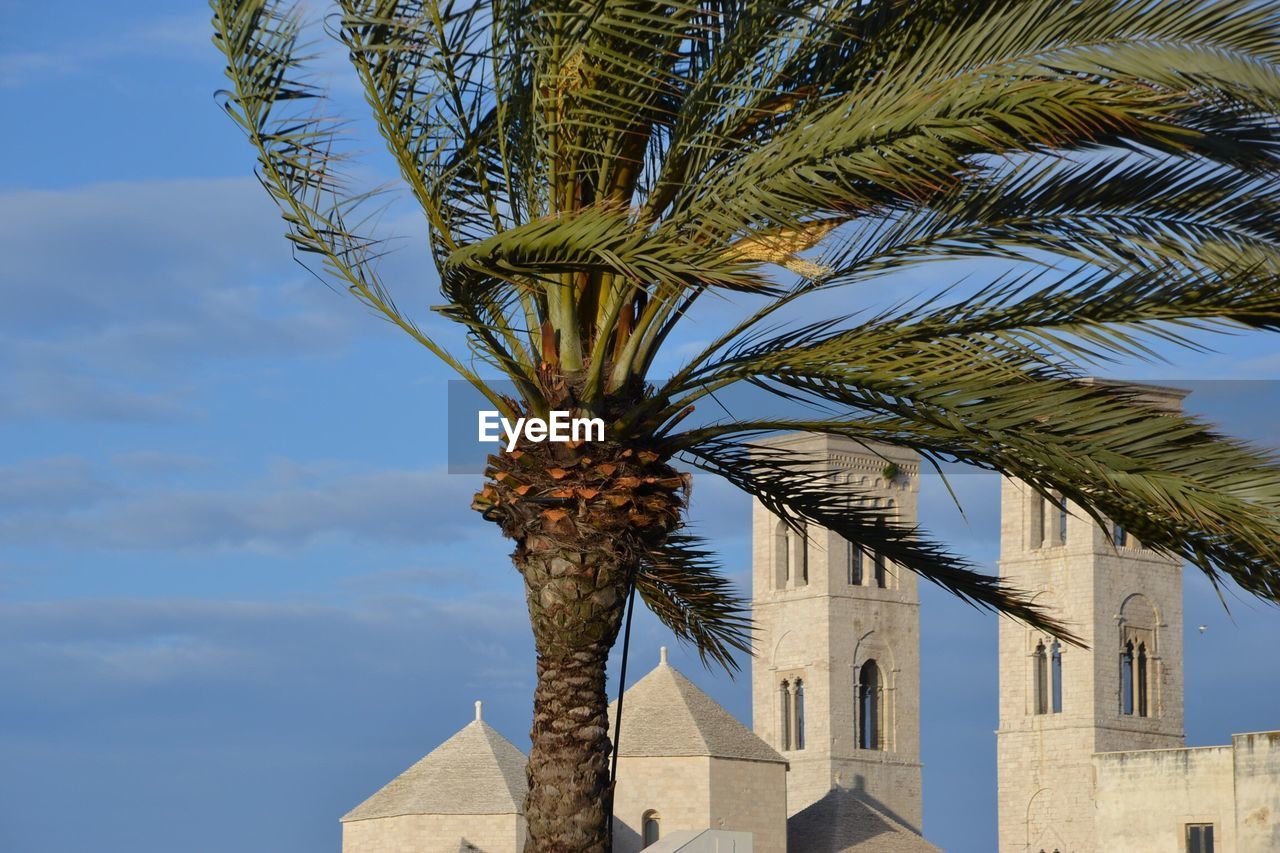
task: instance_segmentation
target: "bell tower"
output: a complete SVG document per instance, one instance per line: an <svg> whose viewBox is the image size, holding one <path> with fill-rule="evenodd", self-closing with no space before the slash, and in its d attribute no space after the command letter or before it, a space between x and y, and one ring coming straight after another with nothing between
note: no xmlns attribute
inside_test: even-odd
<svg viewBox="0 0 1280 853"><path fill-rule="evenodd" d="M1009 585L1029 593L1077 632L1089 648L1072 647L1014 621L1002 618L999 630L998 826L999 853L1101 853L1096 844L1092 757L1095 752L1183 747L1182 582L1180 561L1155 553L1117 525L1107 531L1059 496L1044 497L1021 482L1006 479L1002 485L1000 575ZM1185 393L1179 390L1142 386L1147 402L1176 411Z"/></svg>
<svg viewBox="0 0 1280 853"><path fill-rule="evenodd" d="M922 821L919 715L919 611L916 576L827 530L811 527L801 536L756 502L753 511L752 606L756 632L752 667L753 727L757 735L788 758L787 813L795 814L836 788L851 789L918 834ZM902 523L917 520L919 457L902 449L823 435L791 434L759 443L799 452L874 500Z"/></svg>

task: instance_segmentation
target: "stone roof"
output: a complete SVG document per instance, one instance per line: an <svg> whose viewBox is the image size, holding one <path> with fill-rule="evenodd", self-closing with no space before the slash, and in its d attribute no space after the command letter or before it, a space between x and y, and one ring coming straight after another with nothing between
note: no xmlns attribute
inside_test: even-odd
<svg viewBox="0 0 1280 853"><path fill-rule="evenodd" d="M822 851L826 853L942 853L939 849L853 791L838 787L816 802L790 817L787 824L787 851Z"/></svg>
<svg viewBox="0 0 1280 853"><path fill-rule="evenodd" d="M621 757L707 756L721 758L785 763L786 759L768 745L667 662L664 647L659 665L625 692L619 753ZM609 708L610 737L616 714L616 700Z"/></svg>
<svg viewBox="0 0 1280 853"><path fill-rule="evenodd" d="M477 718L343 817L342 822L407 815L437 814L520 814L527 790L525 770L527 759L523 752L481 719L477 707Z"/></svg>

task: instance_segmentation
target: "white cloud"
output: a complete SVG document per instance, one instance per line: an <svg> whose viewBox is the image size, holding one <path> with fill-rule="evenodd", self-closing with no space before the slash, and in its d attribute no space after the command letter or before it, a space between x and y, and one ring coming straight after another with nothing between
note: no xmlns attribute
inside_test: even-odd
<svg viewBox="0 0 1280 853"><path fill-rule="evenodd" d="M58 456L0 466L0 509L38 509L61 510L91 505L116 492L116 488L93 471L89 461L77 456Z"/></svg>
<svg viewBox="0 0 1280 853"><path fill-rule="evenodd" d="M78 548L169 549L210 550L244 548L268 551L300 548L330 536L361 541L430 543L454 540L485 528L468 508L475 485L473 478L451 476L439 470L355 470L339 463L278 463L267 476L229 488L136 488L130 491L100 483L83 464L70 460L43 461L24 465L27 480L37 486L27 501L22 481L0 493L0 505L7 500L12 509L0 522L0 542L52 544Z"/></svg>
<svg viewBox="0 0 1280 853"><path fill-rule="evenodd" d="M209 50L209 21L205 15L153 19L115 33L96 33L94 37L62 39L50 45L0 53L0 88L14 88L33 82L46 81L52 75L70 75L101 67L105 61L137 56L175 60L188 60L195 56L203 57Z"/></svg>
<svg viewBox="0 0 1280 853"><path fill-rule="evenodd" d="M376 679L399 672L458 679L464 671L485 668L514 672L531 689L531 660L523 618L523 603L515 586L497 593L485 592L459 602L412 596L342 605L283 602L124 598L16 603L0 602L0 675L25 702L78 702L96 693L133 691L151 686L195 686L204 691L232 684L244 700L284 679L303 689L322 688L326 679L340 672L355 680ZM455 650L447 659L424 659L413 650L434 644ZM45 694L37 685L47 683L46 674L56 683L56 695Z"/></svg>
<svg viewBox="0 0 1280 853"><path fill-rule="evenodd" d="M135 390L118 376L94 376L70 367L60 370L50 365L42 365L7 376L0 370L0 420L55 419L103 422L147 422L164 421L191 416L194 412L191 402L181 390Z"/></svg>
<svg viewBox="0 0 1280 853"><path fill-rule="evenodd" d="M452 564L442 565L421 565L378 570L344 578L341 583L343 587L361 595L376 595L390 593L402 593L407 590L459 588L474 589L483 585L483 580L468 568Z"/></svg>
<svg viewBox="0 0 1280 853"><path fill-rule="evenodd" d="M151 450L135 450L115 454L110 457L110 465L118 470L144 474L167 474L204 469L214 464L215 460L209 457L193 454Z"/></svg>
<svg viewBox="0 0 1280 853"><path fill-rule="evenodd" d="M224 320L224 334L247 316L273 312L308 315L335 305L350 307L314 281L301 288L305 272L293 265L277 211L254 179L248 178L105 183L60 190L19 190L0 193L0 247L6 258L0 290L7 304L2 329L9 341L43 341L36 332L74 331L91 333L99 347L121 347L128 332L162 344L208 318ZM329 298L308 302L301 301L318 290ZM292 289L279 298L281 288ZM208 343L219 345L220 335Z"/></svg>
<svg viewBox="0 0 1280 853"><path fill-rule="evenodd" d="M217 360L315 355L340 351L360 333L386 333L350 298L327 289L292 261L278 213L252 178L101 184L64 190L29 190L0 193L0 253L7 261L0 273L0 299L6 304L0 328L0 419L159 420L192 413L184 385Z"/></svg>

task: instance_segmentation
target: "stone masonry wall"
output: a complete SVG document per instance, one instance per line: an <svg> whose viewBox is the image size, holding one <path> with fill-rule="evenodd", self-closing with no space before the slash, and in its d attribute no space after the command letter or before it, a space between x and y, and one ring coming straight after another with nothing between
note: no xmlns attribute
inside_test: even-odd
<svg viewBox="0 0 1280 853"><path fill-rule="evenodd" d="M463 839L484 853L522 853L525 839L524 819L516 815L405 815L401 816L345 822L343 826L343 853L458 853Z"/></svg>
<svg viewBox="0 0 1280 853"><path fill-rule="evenodd" d="M780 763L718 759L710 760L710 828L751 832L753 853L786 853L787 787L787 766Z"/></svg>
<svg viewBox="0 0 1280 853"><path fill-rule="evenodd" d="M1238 842L1237 853L1269 853L1280 849L1280 731L1234 735L1232 744L1236 806L1236 831Z"/></svg>
<svg viewBox="0 0 1280 853"><path fill-rule="evenodd" d="M664 835L677 830L696 830L712 827L710 807L710 759L706 757L655 757L621 756L618 763L618 775L614 798L614 853L635 853L641 849L642 820L647 811L657 812L661 831Z"/></svg>
<svg viewBox="0 0 1280 853"><path fill-rule="evenodd" d="M1133 853L1164 853L1185 849L1186 825L1194 823L1214 824L1215 851L1226 853L1236 850L1232 749L1228 746L1187 749L1152 750L1133 752L1100 753L1093 758L1097 774L1097 829L1099 850Z"/></svg>

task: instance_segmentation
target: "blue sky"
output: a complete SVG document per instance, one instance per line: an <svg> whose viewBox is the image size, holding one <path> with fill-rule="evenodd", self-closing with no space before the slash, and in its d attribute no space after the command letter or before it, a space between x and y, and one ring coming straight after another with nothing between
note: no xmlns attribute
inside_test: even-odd
<svg viewBox="0 0 1280 853"><path fill-rule="evenodd" d="M525 746L533 665L519 584L496 532L466 508L475 478L447 474L442 412L448 375L428 354L293 264L276 214L251 175L251 154L211 96L223 81L200 3L6 4L0 43L0 96L9 131L0 137L0 662L0 849L24 853L223 853L308 853L339 850L338 817L467 721L473 699L484 699L489 721ZM927 835L953 852L994 849L995 621L928 589L923 592L924 745ZM1280 675L1249 664L1280 641L1280 611L1235 598L1229 618L1201 578L1187 577L1188 743L1225 742L1231 732L1280 727ZM1117 367L1116 374L1163 380L1275 380L1280 372L1280 339L1246 336L1217 340L1218 354L1176 353L1170 365ZM924 486L922 518L977 561L995 559L996 481L974 474L955 478L969 514L963 521L933 479ZM1277 441L1275 384L1199 384L1189 403L1260 441ZM718 483L697 481L693 517L737 578L745 578L747 500ZM418 217L401 205L388 214L387 229L408 239L385 268L404 304L423 309L435 300ZM678 647L672 661L745 720L749 715L746 681L707 672ZM364 118L340 56L321 58L340 113ZM641 618L634 639L637 678L669 638L650 618ZM357 122L352 137L372 149L361 175L376 184L390 175L365 126ZM715 326L697 316L678 347L708 336ZM911 277L882 285L890 295L911 292Z"/></svg>

